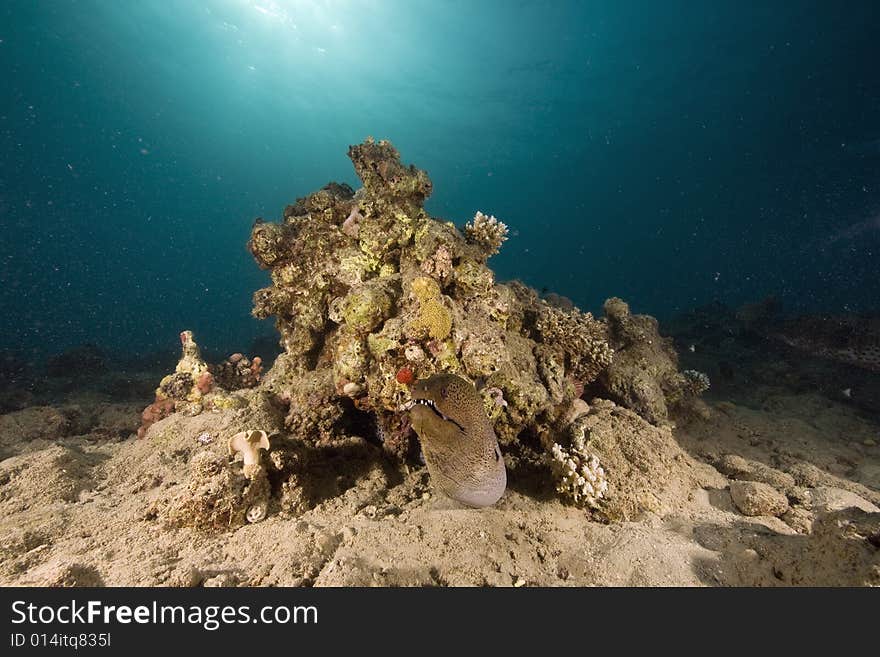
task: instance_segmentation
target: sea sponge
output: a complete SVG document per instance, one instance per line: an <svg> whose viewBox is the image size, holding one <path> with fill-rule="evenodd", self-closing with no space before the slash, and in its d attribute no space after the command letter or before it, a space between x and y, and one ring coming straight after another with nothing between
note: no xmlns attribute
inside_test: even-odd
<svg viewBox="0 0 880 657"><path fill-rule="evenodd" d="M504 241L508 240L508 226L493 216L488 216L479 211L477 211L472 221L465 224L464 231L468 241L478 246L487 258L497 253Z"/></svg>
<svg viewBox="0 0 880 657"><path fill-rule="evenodd" d="M360 223L364 218L362 214L361 214L357 205L355 205L346 219L341 226L342 232L351 237L356 238L358 237Z"/></svg>
<svg viewBox="0 0 880 657"><path fill-rule="evenodd" d="M173 413L175 405L173 400L169 399L161 399L157 398L152 404L145 408L141 415L142 423L137 432L138 439L144 436L151 425Z"/></svg>
<svg viewBox="0 0 880 657"><path fill-rule="evenodd" d="M270 446L269 440L266 431L260 430L246 430L238 433L231 437L228 443L228 451L231 456L242 455L246 475L260 465L260 450L268 450Z"/></svg>

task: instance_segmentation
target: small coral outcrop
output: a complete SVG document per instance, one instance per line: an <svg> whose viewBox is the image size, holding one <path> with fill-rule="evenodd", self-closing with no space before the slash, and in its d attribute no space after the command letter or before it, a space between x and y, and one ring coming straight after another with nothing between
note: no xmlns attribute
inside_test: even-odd
<svg viewBox="0 0 880 657"><path fill-rule="evenodd" d="M348 150L363 187L355 192L346 186L333 183L287 207L279 224L256 221L249 246L259 265L270 270L272 284L254 295L254 315L260 317L275 316L284 352L264 380L267 387L289 400L288 429L324 443L346 427L367 423L382 438L392 436L391 453L404 453L405 440L395 428L406 424L395 419L409 394L397 374L406 370L416 379L447 371L482 381L506 404L491 407L501 443L512 442L523 430L545 432L585 383L593 382L612 359L605 323L575 308L556 308L520 283L499 284L485 262L507 239L507 225L480 211L461 231L452 224L429 217L421 205L433 189L425 171L401 164L391 143L369 140Z"/></svg>
<svg viewBox="0 0 880 657"><path fill-rule="evenodd" d="M604 309L608 324L610 342L615 352L611 363L601 374L601 385L610 397L619 403L633 410L653 424L668 422L672 408L687 405L708 387L708 378L696 372L685 374L678 371L678 358L672 339L660 336L657 320L651 316L632 314L627 303L616 297L605 301Z"/></svg>
<svg viewBox="0 0 880 657"><path fill-rule="evenodd" d="M277 403L283 408L285 434L302 448L332 451L357 439L380 444L392 460L420 461L420 448L406 408L412 382L448 371L474 383L502 449L518 452L512 462L539 464L564 497L603 518L625 518L648 506L652 487L662 490L670 476L654 467L655 452L634 466L629 435L640 438L639 449L670 451L671 434L647 424L666 422L670 407L700 388L701 380L679 374L672 344L658 336L654 318L631 314L624 301L609 299L602 319L580 310L569 300L551 294L543 298L521 282L499 283L486 263L507 240L508 226L481 211L463 226L429 216L423 206L433 187L427 172L403 163L391 142L370 139L349 148L349 156L363 185L358 189L334 182L286 207L277 223L256 219L248 246L258 266L268 271L270 284L253 295L253 316L274 319L283 351L264 374L261 359L235 354L216 367L203 362L190 333L181 334L184 354L175 372L161 381L151 419L172 410L194 414L204 409L248 411L254 403ZM263 518L265 500L288 512L302 508L307 477L289 439L278 439L255 465L238 470L218 453L193 466L192 498L200 523L215 526ZM591 396L611 398L634 413L602 400L588 406L580 398L588 389Z"/></svg>
<svg viewBox="0 0 880 657"><path fill-rule="evenodd" d="M156 390L154 402L144 409L137 437L143 437L151 425L176 411L185 412L190 415L197 415L205 410L232 408L247 404L244 399L235 397L232 393L243 388L253 388L260 382L262 375L262 361L259 356L249 359L241 354L234 354L218 365L210 365L202 358L201 351L190 330L180 332L180 338L182 353L174 372L164 377Z"/></svg>

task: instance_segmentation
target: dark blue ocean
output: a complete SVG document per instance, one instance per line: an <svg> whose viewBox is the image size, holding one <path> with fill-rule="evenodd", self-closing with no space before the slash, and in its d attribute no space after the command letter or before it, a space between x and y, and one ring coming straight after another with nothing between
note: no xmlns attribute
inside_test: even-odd
<svg viewBox="0 0 880 657"><path fill-rule="evenodd" d="M514 278L570 297L584 310L599 311L606 296L623 296L635 310L665 318L716 301L732 307L775 294L789 313L870 313L880 305L880 10L875 2L594 2L373 0L7 1L0 4L0 349L37 358L90 342L111 352L138 353L175 348L180 330L193 329L203 345L226 353L247 349L253 339L275 329L250 317L251 294L267 280L245 248L254 218L279 219L283 206L333 180L358 183L345 151L368 136L391 139L406 161L427 170L436 189L426 205L431 214L462 225L480 209L509 223L513 236L490 262L502 280Z"/></svg>

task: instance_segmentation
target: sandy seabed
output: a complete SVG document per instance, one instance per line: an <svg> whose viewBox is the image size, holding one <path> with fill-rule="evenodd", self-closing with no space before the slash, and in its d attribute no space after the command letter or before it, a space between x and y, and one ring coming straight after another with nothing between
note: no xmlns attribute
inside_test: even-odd
<svg viewBox="0 0 880 657"><path fill-rule="evenodd" d="M393 463L375 444L355 437L314 460L310 508L298 515L272 509L265 520L228 531L169 526L156 511L160 502L186 490L191 458L201 450L223 450L220 441L205 444L205 435L219 438L234 420L228 411L189 417L178 413L155 424L144 439L134 438L144 401L114 401L111 395L74 388L52 405L34 404L0 416L0 584L36 586L386 586L419 585L561 586L880 585L880 428L875 415L845 399L803 386L752 384L723 387L707 399L711 415L676 427L672 433L682 452L674 460L681 473L661 492L655 512L647 511L630 521L605 524L560 501L544 477L512 464L509 489L498 504L482 511L463 508L433 492L425 467Z"/></svg>

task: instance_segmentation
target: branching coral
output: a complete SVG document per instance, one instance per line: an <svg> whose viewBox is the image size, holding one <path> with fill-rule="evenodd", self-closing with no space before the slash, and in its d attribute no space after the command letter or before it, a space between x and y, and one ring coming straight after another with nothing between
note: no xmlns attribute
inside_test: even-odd
<svg viewBox="0 0 880 657"><path fill-rule="evenodd" d="M568 449L554 443L551 449L551 468L556 480L556 490L564 497L571 500L575 505L596 508L608 489L608 484L602 467L597 456L587 451L584 442L583 433L579 438L575 438Z"/></svg>
<svg viewBox="0 0 880 657"><path fill-rule="evenodd" d="M582 313L575 308L568 312L539 299L535 324L542 343L553 348L568 365L568 370L573 377L582 384L591 383L610 364L614 353L607 341L607 330L604 324L594 319L590 313Z"/></svg>
<svg viewBox="0 0 880 657"><path fill-rule="evenodd" d="M506 224L500 221L496 217L484 215L481 211L477 211L472 221L466 224L464 230L468 240L479 247L487 258L499 252L502 243L507 240L509 230Z"/></svg>
<svg viewBox="0 0 880 657"><path fill-rule="evenodd" d="M710 381L708 376L704 373L694 370L684 370L681 373L684 378L687 382L687 392L692 395L699 395L701 394L710 388Z"/></svg>

